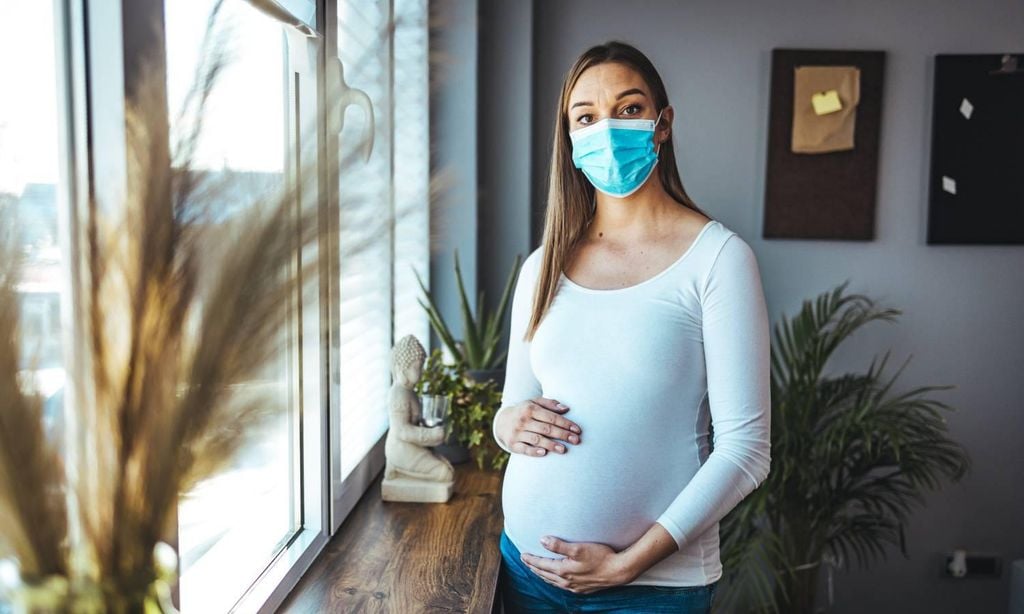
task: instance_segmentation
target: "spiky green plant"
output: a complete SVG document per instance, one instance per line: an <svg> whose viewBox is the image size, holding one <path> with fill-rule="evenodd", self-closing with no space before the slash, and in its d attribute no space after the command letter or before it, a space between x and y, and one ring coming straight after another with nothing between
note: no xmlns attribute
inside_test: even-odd
<svg viewBox="0 0 1024 614"><path fill-rule="evenodd" d="M469 370L488 370L500 367L506 356L507 350L497 353L502 334L502 327L509 304L516 272L519 268L522 254L517 254L508 278L497 311L487 312L484 303L484 291L479 292L474 316L466 293L456 248L454 255L456 279L459 291L460 305L463 322L463 339L458 342L438 309L432 294L416 271L416 277L427 302L417 299L426 312L435 331L449 350Z"/></svg>
<svg viewBox="0 0 1024 614"><path fill-rule="evenodd" d="M877 308L872 300L861 294L843 294L848 281L804 304L791 323L784 318L775 326L771 362L772 434L772 470L764 483L743 501L721 523L723 564L730 589L716 604L717 611L766 611L798 614L814 612L817 582L824 564L855 560L861 569L886 556L887 545L895 545L907 557L904 529L915 504L923 504L925 490L938 490L943 480L959 481L970 467L966 450L949 438L943 411L954 409L927 394L954 386L923 386L898 394L890 391L909 359L889 378L882 376L889 356L888 350L879 363L874 357L866 373L825 374L826 363L838 346L861 327L876 320L895 321L901 310Z"/></svg>

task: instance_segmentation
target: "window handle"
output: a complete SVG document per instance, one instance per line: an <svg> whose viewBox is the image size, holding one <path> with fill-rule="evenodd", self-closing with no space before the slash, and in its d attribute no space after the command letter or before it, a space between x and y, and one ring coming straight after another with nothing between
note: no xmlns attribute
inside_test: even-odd
<svg viewBox="0 0 1024 614"><path fill-rule="evenodd" d="M334 102L332 109L336 116L335 124L339 135L343 131L345 111L350 104L361 107L367 120L369 134L362 144L364 161L368 161L372 150L375 136L375 128L373 106L370 98L364 91L351 87L345 82L343 64L339 57L329 58L328 74L329 78L329 92L334 92Z"/></svg>

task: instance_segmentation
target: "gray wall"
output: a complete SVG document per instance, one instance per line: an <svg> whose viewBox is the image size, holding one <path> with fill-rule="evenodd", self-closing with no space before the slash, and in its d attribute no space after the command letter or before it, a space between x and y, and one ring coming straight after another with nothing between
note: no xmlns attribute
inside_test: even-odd
<svg viewBox="0 0 1024 614"><path fill-rule="evenodd" d="M477 46L478 12L476 0L429 0L430 90L431 202L430 225L431 250L430 289L445 320L457 338L461 338L462 320L454 271L454 253L457 249L466 292L470 298L477 294L477 260L478 230L477 207L478 160L477 151L477 100L466 84L475 84L478 64ZM446 357L449 353L431 326L430 349L442 347Z"/></svg>
<svg viewBox="0 0 1024 614"><path fill-rule="evenodd" d="M478 96L479 112L478 152L479 190L478 211L479 227L478 264L479 282L492 309L496 309L517 253L525 259L530 250L531 174L532 99L532 28L533 10L531 2L485 1L480 2Z"/></svg>
<svg viewBox="0 0 1024 614"><path fill-rule="evenodd" d="M968 447L975 466L966 480L929 497L908 528L909 561L892 550L888 561L868 571L851 571L837 575L834 612L1006 612L1008 579L953 581L938 577L939 557L955 547L1000 553L1006 562L1024 556L1024 489L1019 476L1024 469L1024 377L1024 337L1013 318L1024 312L1024 246L925 246L932 55L941 52L1024 52L1024 2L1005 0L952 1L922 0L840 2L731 0L724 2L562 0L555 2L484 2L481 8L481 38L481 99L480 122L481 174L498 209L481 216L481 234L498 247L481 247L481 282L489 289L498 286L513 253L538 244L523 235L532 202L535 223L544 203L554 108L562 74L585 47L612 38L623 38L645 51L661 72L676 110L675 139L683 181L696 202L746 239L758 255L771 315L795 313L802 301L850 278L849 291L862 292L905 313L896 324L874 324L849 341L832 362L833 371L865 370L872 357L891 348L890 368L912 357L898 382L902 390L922 385L956 384L936 397L959 409L948 419L953 436ZM877 239L871 242L761 240L770 58L772 47L878 49L887 51L878 194ZM532 151L517 136L526 92L532 93ZM532 39L532 67L518 46ZM530 181L532 198L523 195L521 181ZM532 24L523 22L532 5ZM527 157L533 169L520 168ZM532 84L522 77L529 67Z"/></svg>

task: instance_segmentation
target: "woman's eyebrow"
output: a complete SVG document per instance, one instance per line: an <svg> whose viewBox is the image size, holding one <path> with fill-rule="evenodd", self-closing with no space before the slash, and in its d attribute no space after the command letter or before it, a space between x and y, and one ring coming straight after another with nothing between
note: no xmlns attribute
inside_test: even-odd
<svg viewBox="0 0 1024 614"><path fill-rule="evenodd" d="M621 92L617 95L616 100L620 99L628 95L633 94L638 94L646 97L646 94L641 90L637 88L630 88L632 89L625 90ZM570 105L570 110L579 106L592 106L594 103L587 101L579 101Z"/></svg>

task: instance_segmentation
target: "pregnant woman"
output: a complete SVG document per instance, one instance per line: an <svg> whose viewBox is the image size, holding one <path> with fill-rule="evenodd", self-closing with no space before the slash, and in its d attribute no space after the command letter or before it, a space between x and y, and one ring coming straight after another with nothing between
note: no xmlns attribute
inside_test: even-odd
<svg viewBox="0 0 1024 614"><path fill-rule="evenodd" d="M757 262L747 242L720 222L704 215L686 194L677 170L670 130L674 114L662 80L646 56L632 46L614 41L586 50L565 76L559 100L543 243L523 261L514 293L503 400L493 422L493 438L511 455L503 481L504 523L500 585L506 612L709 612L721 571L718 522L768 476L770 460L770 362L768 318Z"/></svg>

